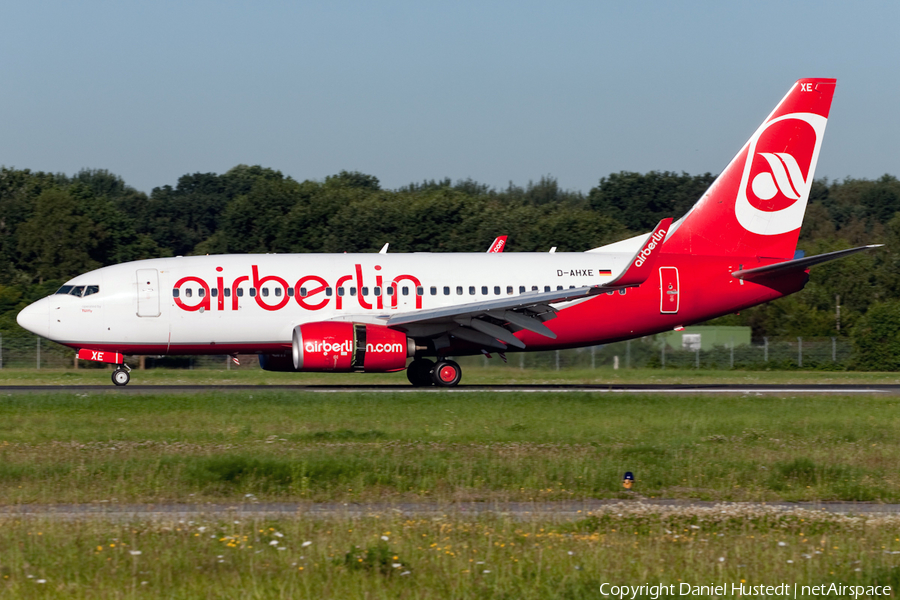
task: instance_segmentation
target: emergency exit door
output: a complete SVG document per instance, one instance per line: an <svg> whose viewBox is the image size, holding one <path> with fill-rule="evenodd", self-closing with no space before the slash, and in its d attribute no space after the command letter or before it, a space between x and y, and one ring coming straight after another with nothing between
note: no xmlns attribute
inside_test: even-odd
<svg viewBox="0 0 900 600"><path fill-rule="evenodd" d="M666 314L673 314L678 312L680 303L679 275L676 267L665 266L659 268L660 282L660 312Z"/></svg>
<svg viewBox="0 0 900 600"><path fill-rule="evenodd" d="M140 317L159 317L160 311L158 273L156 269L138 269L136 272L137 294L137 315Z"/></svg>

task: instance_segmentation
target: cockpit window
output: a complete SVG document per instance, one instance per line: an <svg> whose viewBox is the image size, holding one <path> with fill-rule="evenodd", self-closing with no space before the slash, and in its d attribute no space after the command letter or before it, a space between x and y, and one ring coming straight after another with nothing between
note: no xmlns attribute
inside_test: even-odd
<svg viewBox="0 0 900 600"><path fill-rule="evenodd" d="M64 285L59 288L55 294L56 295L70 295L78 297L86 296L99 293L99 285L84 285L78 286Z"/></svg>

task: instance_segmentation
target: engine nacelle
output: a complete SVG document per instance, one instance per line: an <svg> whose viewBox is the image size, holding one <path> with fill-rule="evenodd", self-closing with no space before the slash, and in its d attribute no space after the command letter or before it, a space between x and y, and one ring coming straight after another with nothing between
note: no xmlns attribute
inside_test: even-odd
<svg viewBox="0 0 900 600"><path fill-rule="evenodd" d="M347 322L312 322L295 327L292 336L292 348L293 368L298 371L332 371L347 372L354 371L377 372L388 372L401 370L406 367L406 358L415 355L415 343L404 334L381 325L351 323Z"/></svg>

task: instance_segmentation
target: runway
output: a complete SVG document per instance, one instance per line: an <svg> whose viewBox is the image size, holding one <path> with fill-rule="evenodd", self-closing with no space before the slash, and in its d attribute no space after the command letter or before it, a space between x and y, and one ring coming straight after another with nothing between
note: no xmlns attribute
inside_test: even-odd
<svg viewBox="0 0 900 600"><path fill-rule="evenodd" d="M49 393L53 392L83 394L174 394L216 392L224 393L243 392L352 393L427 393L448 394L484 392L499 393L546 393L687 394L735 394L742 395L799 394L848 395L867 394L900 395L900 384L727 384L613 384L532 385L528 384L506 385L462 385L450 388L416 387L405 385L134 385L118 387L111 385L44 385L0 386L0 394Z"/></svg>
<svg viewBox="0 0 900 600"><path fill-rule="evenodd" d="M770 503L748 502L719 502L668 499L594 500L576 501L516 502L464 502L445 504L422 502L378 503L295 503L246 502L214 504L102 504L21 505L0 507L0 518L31 518L61 520L104 520L173 521L204 518L251 519L275 518L332 519L395 518L502 518L520 521L573 521L598 513L622 515L647 512L666 514L688 513L727 514L744 517L766 513L782 514L800 512L811 512L868 518L900 516L900 504L886 504L843 502L776 502Z"/></svg>

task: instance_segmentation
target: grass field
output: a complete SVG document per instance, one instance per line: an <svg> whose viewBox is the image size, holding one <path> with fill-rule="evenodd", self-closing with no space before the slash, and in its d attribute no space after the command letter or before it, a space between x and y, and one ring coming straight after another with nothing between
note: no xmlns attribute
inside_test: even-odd
<svg viewBox="0 0 900 600"><path fill-rule="evenodd" d="M469 520L453 517L431 519L287 520L205 519L164 523L0 519L0 537L9 542L0 546L0 596L7 598L237 598L414 598L591 599L619 596L611 586L675 586L671 590L690 597L737 597L736 587L752 598L751 585L852 586L857 596L874 598L872 586L900 586L900 540L897 517L862 519L802 511L784 514L758 509L655 511L621 505L570 523L524 523L488 518ZM693 586L726 585L726 594L692 593ZM655 597L652 588L637 597Z"/></svg>
<svg viewBox="0 0 900 600"><path fill-rule="evenodd" d="M809 371L775 370L771 371L654 369L614 369L609 368L585 369L571 368L559 370L536 368L519 369L516 365L499 363L483 366L480 359L463 359L463 385L493 384L498 385L521 384L638 384L642 383L761 384L815 384L900 383L900 372ZM250 385L409 385L404 372L384 374L359 374L279 373L267 372L252 366L230 369L153 369L132 371L132 385L186 384L205 385L245 384ZM0 385L110 385L111 368L53 369L16 369L2 368L0 372Z"/></svg>
<svg viewBox="0 0 900 600"><path fill-rule="evenodd" d="M346 502L427 500L451 509L445 518L224 519L220 514L184 522L84 520L0 517L0 597L5 598L539 598L601 599L615 585L755 585L842 585L865 586L900 585L900 521L892 516L864 519L804 511L785 513L749 507L666 509L634 503L641 496L722 500L823 500L900 501L900 423L897 396L678 396L566 393L325 393L271 391L262 386L258 390L184 394L40 393L0 396L0 505L64 503L320 501ZM546 519L525 523L493 517L468 518L451 513L453 501L551 500L619 497L624 502L570 523ZM637 476L634 492L624 492L620 482L626 469ZM223 374L188 371L190 378Z"/></svg>
<svg viewBox="0 0 900 600"><path fill-rule="evenodd" d="M319 501L490 500L538 500L643 496L719 500L813 500L900 501L900 423L895 396L681 396L478 392L465 394L276 392L261 390L165 395L76 394L68 393L13 395L0 399L0 496L1 503L220 501L246 498ZM621 489L623 472L633 471L637 479L633 493Z"/></svg>

